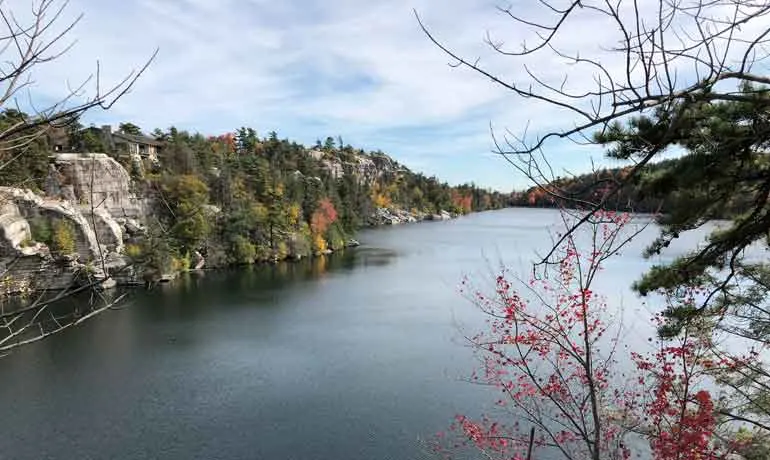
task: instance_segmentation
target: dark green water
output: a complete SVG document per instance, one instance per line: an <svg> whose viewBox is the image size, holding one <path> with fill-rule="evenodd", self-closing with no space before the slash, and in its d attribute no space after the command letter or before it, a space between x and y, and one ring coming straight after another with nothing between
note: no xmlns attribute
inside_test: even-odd
<svg viewBox="0 0 770 460"><path fill-rule="evenodd" d="M535 250L549 244L544 228L558 217L552 211L515 209L474 215L449 222L426 223L362 232L362 247L338 256L305 263L206 274L149 292L134 291L126 308L99 317L80 328L23 349L0 361L0 459L162 459L166 460L221 459L404 459L424 457L419 440L447 427L456 412L476 413L493 400L484 389L459 381L475 364L461 340L461 329L479 327L484 319L455 289L464 273L483 281L501 258L514 266L532 259ZM604 281L612 296L634 302L626 287L646 264L633 247L609 270Z"/></svg>

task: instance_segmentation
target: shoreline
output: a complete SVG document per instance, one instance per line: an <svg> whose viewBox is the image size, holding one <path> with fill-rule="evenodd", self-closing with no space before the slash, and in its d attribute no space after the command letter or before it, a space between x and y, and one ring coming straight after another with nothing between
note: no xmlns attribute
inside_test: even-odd
<svg viewBox="0 0 770 460"><path fill-rule="evenodd" d="M142 287L148 288L160 284L172 284L184 275L192 275L225 270L235 270L257 266L273 266L284 263L296 263L334 255L359 246L359 241L355 239L356 234L362 230L428 222L442 222L458 218L460 214L450 213L443 210L436 214L424 213L416 213L398 209L378 208L357 230L353 237L348 237L343 247L334 250L329 248L320 253L300 254L288 254L283 258L275 257L265 260L256 260L252 263L213 265L207 265L203 256L197 254L203 262L192 268L152 274L147 272L140 274L134 272L134 268L142 267L141 263L129 262L116 272L99 279L89 274L87 268L82 268L73 272L73 284L66 286L59 286L36 289L9 277L1 281L3 291L0 295L8 299L22 299L33 294L56 293L75 288L95 289L101 291L112 291L116 289L132 289ZM51 277L51 273L40 272L40 278ZM81 283L77 282L81 273L85 273L85 278Z"/></svg>

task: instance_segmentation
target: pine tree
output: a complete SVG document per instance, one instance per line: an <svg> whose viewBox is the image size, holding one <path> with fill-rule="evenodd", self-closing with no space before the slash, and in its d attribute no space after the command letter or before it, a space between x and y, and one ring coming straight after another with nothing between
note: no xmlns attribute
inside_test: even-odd
<svg viewBox="0 0 770 460"><path fill-rule="evenodd" d="M648 198L666 202L665 212L657 219L662 228L659 235L646 251L647 256L659 254L685 232L701 227L709 220L725 216L726 211L733 213L728 227L711 233L705 246L680 256L669 263L656 265L634 285L642 295L655 291L670 293L687 286L707 286L709 290L708 300L697 307L675 308L667 312L671 320L666 333L674 334L696 315L716 312L730 305L733 310L745 307L745 299L739 295L739 284L743 282L767 294L770 287L758 274L769 269L764 262L746 262L743 252L757 241L767 247L770 231L770 159L767 155L767 148L770 143L770 95L767 89L744 85L741 89L742 101L709 102L706 97L695 102L683 101L668 111L659 110L654 115L635 118L625 126L618 124L595 139L610 146L609 157L637 161L653 152L664 151L660 147L681 147L686 151L682 157L640 175L634 184L640 194ZM770 317L760 309L752 309L751 321L770 324Z"/></svg>

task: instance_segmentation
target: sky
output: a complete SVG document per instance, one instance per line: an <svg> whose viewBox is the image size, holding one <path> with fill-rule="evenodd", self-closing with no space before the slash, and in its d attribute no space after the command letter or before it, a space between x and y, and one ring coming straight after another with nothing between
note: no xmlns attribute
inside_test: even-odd
<svg viewBox="0 0 770 460"><path fill-rule="evenodd" d="M70 0L62 23L82 13L83 17L67 37L76 44L64 56L35 70L35 97L52 100L95 71L98 60L102 87L114 82L143 63L158 48L157 58L131 91L108 111L89 111L83 122L98 125L131 121L147 131L172 126L213 136L251 125L262 137L275 130L280 137L312 145L318 139L341 136L345 143L369 150L382 150L410 168L452 183L471 182L502 191L528 186L528 180L493 152L493 133L542 133L553 127L574 125L576 116L537 102L512 96L511 92L470 70L450 66L451 60L429 41L414 16L415 9L436 37L465 56L475 57L508 82L527 77L520 61L494 54L484 42L486 32L517 46L528 36L495 8L500 2L480 0ZM588 172L592 162L603 163L603 151L597 147L582 147L566 142L551 142L544 152L559 171ZM548 52L531 58L526 64L551 82L560 82L566 73L577 86L590 81L592 75L574 70ZM574 25L565 45L578 49L597 50L614 34L587 20ZM519 14L540 14L532 9L536 2L525 0L513 3ZM618 64L608 56L605 63L610 66Z"/></svg>

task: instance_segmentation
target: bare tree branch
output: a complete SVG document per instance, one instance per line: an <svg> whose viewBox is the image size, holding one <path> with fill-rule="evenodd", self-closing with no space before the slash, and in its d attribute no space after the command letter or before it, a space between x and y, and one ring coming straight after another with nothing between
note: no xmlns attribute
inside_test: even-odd
<svg viewBox="0 0 770 460"><path fill-rule="evenodd" d="M28 148L53 128L66 126L88 111L97 108L107 110L130 91L156 58L159 50L154 50L147 61L115 83L103 83L101 65L97 59L95 66L95 72L70 88L54 102L38 106L38 100L33 95L35 85L32 74L46 64L61 59L76 43L68 39L82 18L82 14L70 21L65 20L64 13L69 4L69 0L30 0L31 11L22 15L14 14L13 8L19 8L18 2L13 6L6 0L0 0L0 111L7 120L0 128L0 169L7 167L27 154ZM75 275L86 278L53 295L42 293L24 307L0 311L0 352L5 353L17 347L33 343L78 325L103 312L115 308L123 298L109 299L103 292L102 285L118 273L109 273L97 234L98 257L102 275L94 278L85 269ZM93 301L62 314L59 307L62 301L89 292ZM94 211L93 183L91 189L91 225L96 226Z"/></svg>

